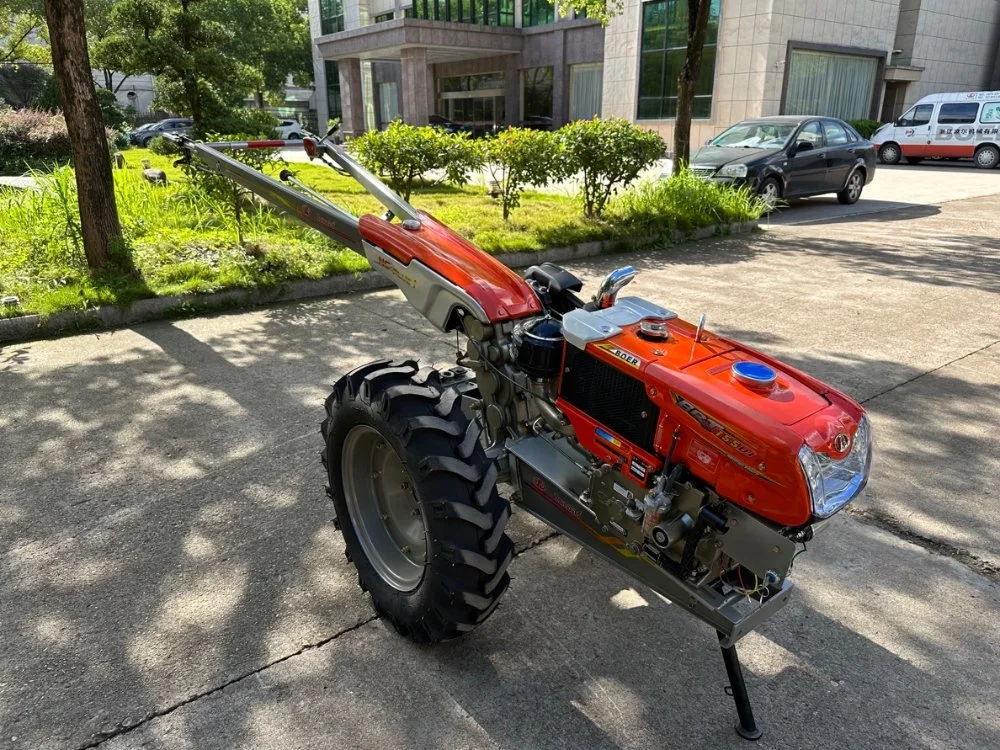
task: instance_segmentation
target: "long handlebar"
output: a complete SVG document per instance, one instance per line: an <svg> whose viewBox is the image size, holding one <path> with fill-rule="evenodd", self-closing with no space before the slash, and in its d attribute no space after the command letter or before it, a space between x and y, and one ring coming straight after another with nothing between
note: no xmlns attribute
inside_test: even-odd
<svg viewBox="0 0 1000 750"><path fill-rule="evenodd" d="M284 141L278 140L202 143L181 135L165 135L185 152L179 163L190 163L197 158L200 167L231 179L283 211L289 216L317 230L358 253L363 254L362 241L358 226L358 218L313 191L306 194L226 155L223 151L238 149L271 148L294 145L302 146L311 159L318 158L326 164L352 177L374 197L380 201L392 215L403 220L411 219L419 220L416 210L349 155L343 147L310 138L299 141ZM296 183L287 170L281 173L285 182Z"/></svg>

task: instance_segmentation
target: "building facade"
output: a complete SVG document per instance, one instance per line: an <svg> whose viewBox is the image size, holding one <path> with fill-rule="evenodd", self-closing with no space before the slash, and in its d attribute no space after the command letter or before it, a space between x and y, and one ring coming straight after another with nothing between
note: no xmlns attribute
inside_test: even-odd
<svg viewBox="0 0 1000 750"><path fill-rule="evenodd" d="M676 79L685 56L687 0L624 0L623 10L606 28L587 18L559 17L548 0L310 0L319 120L339 116L348 135L383 126L395 118L422 125L438 117L479 126L550 118L553 125L594 115L626 117L670 137L676 108ZM821 114L846 118L892 119L926 93L1000 87L1000 0L713 0L700 80L694 106L693 138L705 140L739 119L780 114Z"/></svg>

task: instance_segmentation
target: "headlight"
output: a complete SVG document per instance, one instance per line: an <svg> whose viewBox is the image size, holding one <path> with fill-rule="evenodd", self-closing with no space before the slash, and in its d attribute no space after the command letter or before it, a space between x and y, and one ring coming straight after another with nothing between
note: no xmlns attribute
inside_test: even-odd
<svg viewBox="0 0 1000 750"><path fill-rule="evenodd" d="M804 444L799 453L799 460L809 488L814 516L821 518L830 516L856 497L865 486L869 475L872 451L871 429L867 416L862 416L854 436L852 448L844 458L836 460L823 453L816 453Z"/></svg>
<svg viewBox="0 0 1000 750"><path fill-rule="evenodd" d="M718 172L718 176L722 177L737 178L745 178L747 175L747 166L744 164L730 164L722 167Z"/></svg>

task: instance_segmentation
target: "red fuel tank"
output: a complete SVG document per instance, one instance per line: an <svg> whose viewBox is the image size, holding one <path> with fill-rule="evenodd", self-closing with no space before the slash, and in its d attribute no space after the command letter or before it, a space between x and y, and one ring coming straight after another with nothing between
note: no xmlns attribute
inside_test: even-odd
<svg viewBox="0 0 1000 750"><path fill-rule="evenodd" d="M719 495L781 526L801 526L812 518L810 495L798 456L803 444L836 460L847 454L841 438L854 435L864 411L856 402L819 381L746 346L705 331L697 340L694 325L675 318L666 321L666 337L656 341L639 334L639 323L620 327L620 332L604 340L587 343L583 353L569 343L558 404L571 420L581 443L604 460L615 463L644 484L667 460L686 463L691 473L710 484ZM615 392L608 404L604 404L602 392ZM609 368L618 376L608 377Z"/></svg>

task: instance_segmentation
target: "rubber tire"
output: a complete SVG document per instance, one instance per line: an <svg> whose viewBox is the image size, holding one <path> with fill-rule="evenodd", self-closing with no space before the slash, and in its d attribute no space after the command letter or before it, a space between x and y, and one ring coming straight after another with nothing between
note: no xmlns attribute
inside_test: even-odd
<svg viewBox="0 0 1000 750"><path fill-rule="evenodd" d="M895 142L889 142L882 145L879 149L879 159L881 163L889 165L894 165L899 163L902 157L902 153L900 147ZM890 153L896 154L893 158L889 159L885 158L884 154L887 146L889 146L893 149Z"/></svg>
<svg viewBox="0 0 1000 750"><path fill-rule="evenodd" d="M905 157L907 164L914 165L919 165L923 161L923 157Z"/></svg>
<svg viewBox="0 0 1000 750"><path fill-rule="evenodd" d="M326 415L321 428L325 446L321 457L328 473L327 493L333 501L338 519L335 523L344 536L347 557L357 568L359 586L369 593L376 612L402 635L418 642L436 642L454 638L474 629L492 614L511 581L507 569L514 555L514 545L504 532L511 508L497 491L497 466L481 447L479 422L468 420L461 410L461 393L475 388L474 383L462 368L442 373L409 360L397 365L383 359L357 368L338 380L326 402ZM338 464L347 432L358 423L375 428L396 451L408 473L428 531L428 559L422 579L414 590L402 593L383 580L369 562L358 539L346 505Z"/></svg>
<svg viewBox="0 0 1000 750"><path fill-rule="evenodd" d="M857 169L849 175L847 183L851 181L855 175L861 176L861 183L857 195L852 200L846 184L843 190L839 191L836 195L839 203L843 205L854 205L860 198L864 188L864 177L862 172L858 169Z"/></svg>
<svg viewBox="0 0 1000 750"><path fill-rule="evenodd" d="M765 179L761 184L757 192L758 196L761 196L764 191L765 186L770 183L774 183L776 187L776 199L773 205L769 206L766 213L769 214L777 210L782 199L782 194L781 183L777 178L772 176Z"/></svg>
<svg viewBox="0 0 1000 750"><path fill-rule="evenodd" d="M981 169L991 169L996 168L999 163L1000 165L1000 149L992 145L986 145L979 148L975 153L973 160L977 167ZM993 152L993 158L990 164L984 165L980 163L979 158L980 154L987 151Z"/></svg>

